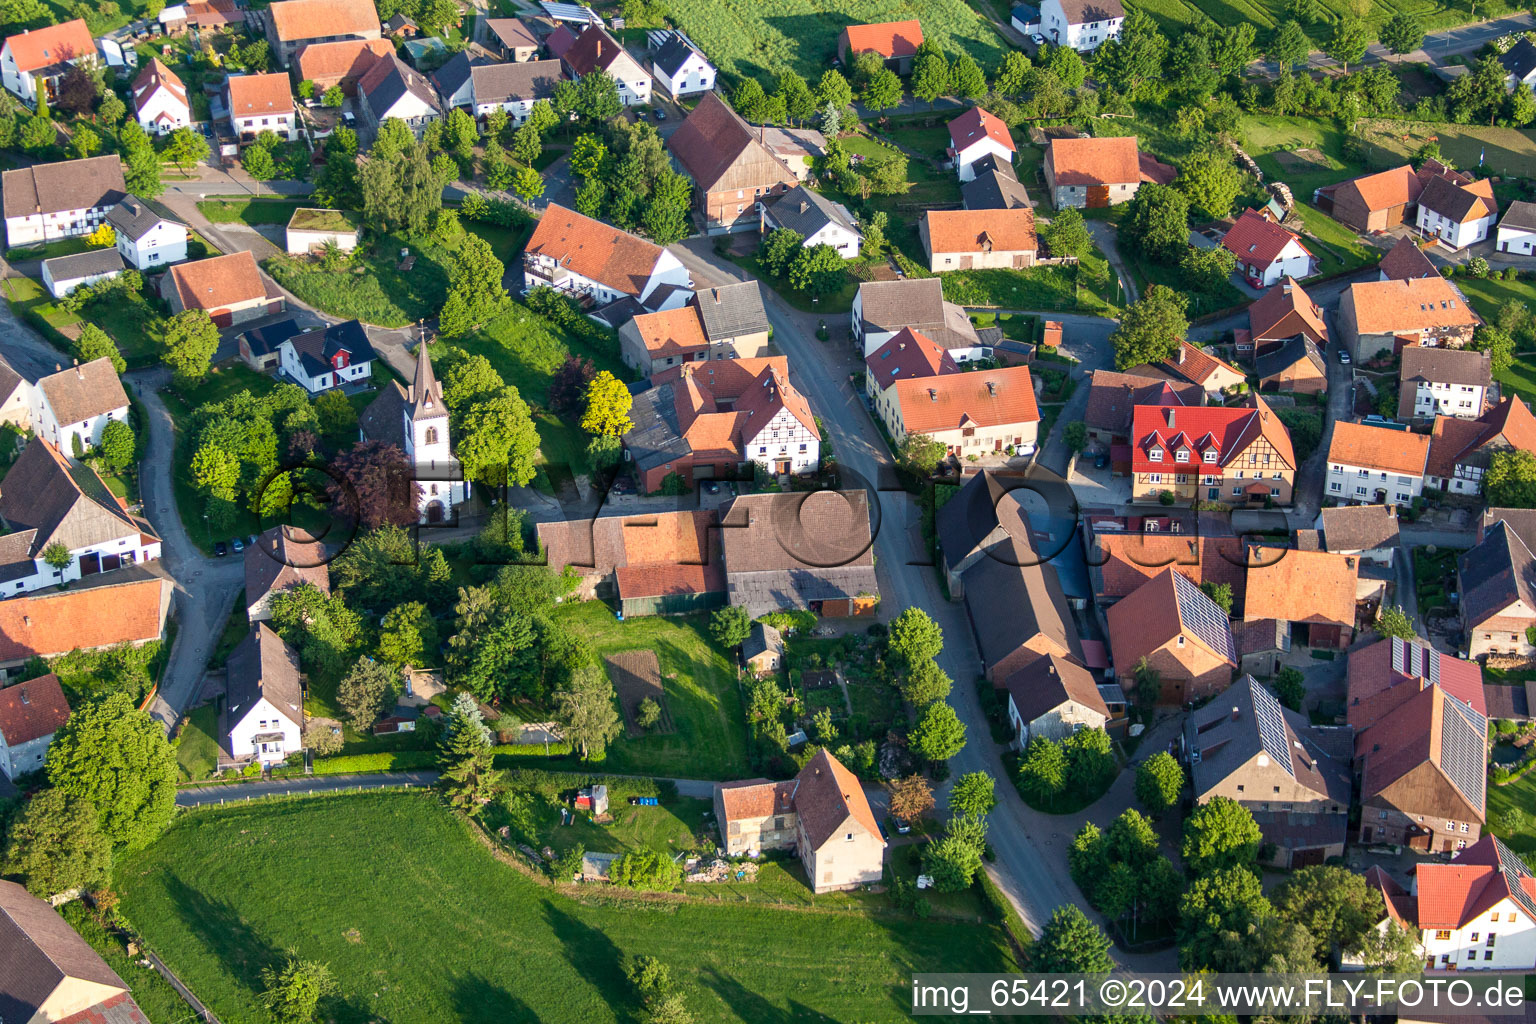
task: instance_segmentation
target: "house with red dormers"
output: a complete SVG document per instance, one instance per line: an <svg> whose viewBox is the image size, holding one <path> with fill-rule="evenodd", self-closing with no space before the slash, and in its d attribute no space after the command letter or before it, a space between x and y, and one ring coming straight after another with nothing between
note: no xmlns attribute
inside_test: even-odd
<svg viewBox="0 0 1536 1024"><path fill-rule="evenodd" d="M282 341L279 348L280 374L302 385L312 396L333 388L370 381L375 352L360 322L354 319L292 336Z"/></svg>
<svg viewBox="0 0 1536 1024"><path fill-rule="evenodd" d="M1134 409L1132 431L1132 500L1158 500L1163 492L1171 492L1177 501L1205 500L1240 505L1289 505L1297 465L1288 430L1261 397L1252 394L1246 407L1212 407L1145 406Z"/></svg>
<svg viewBox="0 0 1536 1024"><path fill-rule="evenodd" d="M949 122L951 142L948 152L955 165L960 182L966 182L975 178L977 173L976 164L985 157L992 156L999 164L1011 166L1017 149L1007 126L1001 119L979 107L974 107Z"/></svg>
<svg viewBox="0 0 1536 1024"><path fill-rule="evenodd" d="M1257 211L1246 209L1223 238L1222 245L1236 257L1240 274L1254 287L1269 287L1279 283L1285 278L1305 278L1314 272L1316 260L1297 235Z"/></svg>

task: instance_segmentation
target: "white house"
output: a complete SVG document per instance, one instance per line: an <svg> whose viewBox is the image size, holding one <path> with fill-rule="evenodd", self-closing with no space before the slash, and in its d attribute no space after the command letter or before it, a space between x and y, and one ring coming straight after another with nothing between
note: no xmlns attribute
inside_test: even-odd
<svg viewBox="0 0 1536 1024"><path fill-rule="evenodd" d="M192 119L185 85L178 76L157 58L151 58L133 82L131 93L136 118L145 131L152 135L164 135L189 125Z"/></svg>
<svg viewBox="0 0 1536 1024"><path fill-rule="evenodd" d="M565 24L559 25L546 41L550 53L564 64L569 77L576 80L595 71L605 71L615 80L621 102L625 107L650 104L653 84L651 76L599 22L583 26L578 36Z"/></svg>
<svg viewBox="0 0 1536 1024"><path fill-rule="evenodd" d="M375 352L360 322L355 319L290 336L279 345L279 374L301 385L312 395L335 388L370 380Z"/></svg>
<svg viewBox="0 0 1536 1024"><path fill-rule="evenodd" d="M629 298L649 312L679 308L691 298L693 285L688 270L668 249L551 202L524 249L524 289L546 286L577 296L590 295L599 306Z"/></svg>
<svg viewBox="0 0 1536 1024"><path fill-rule="evenodd" d="M292 141L297 138L295 115L289 76L283 73L232 75L227 81L225 101L234 134L243 141L253 140L264 131L272 131L285 141Z"/></svg>
<svg viewBox="0 0 1536 1024"><path fill-rule="evenodd" d="M1021 750L1036 736L1058 741L1082 729L1104 728L1111 715L1091 674L1073 661L1049 654L1033 659L1008 677L1004 684L1007 692L1007 709L1015 746Z"/></svg>
<svg viewBox="0 0 1536 1024"><path fill-rule="evenodd" d="M1222 246L1232 253L1237 260L1239 271L1252 287L1269 288L1288 277L1300 280L1312 275L1316 260L1297 235L1254 210L1249 209L1244 211L1223 238Z"/></svg>
<svg viewBox="0 0 1536 1024"><path fill-rule="evenodd" d="M99 444L106 422L127 419L129 402L120 380L109 358L102 358L64 369L39 379L31 389L31 424L35 435L66 452L73 452L74 438L78 434L83 449L88 450Z"/></svg>
<svg viewBox="0 0 1536 1024"><path fill-rule="evenodd" d="M763 234L779 228L793 230L804 238L803 246L808 247L824 244L831 246L846 260L858 257L863 238L857 223L845 206L801 185L771 203L761 203L760 227Z"/></svg>
<svg viewBox="0 0 1536 1024"><path fill-rule="evenodd" d="M1490 182L1485 179L1458 184L1437 175L1426 184L1419 196L1415 224L1421 233L1435 236L1442 245L1457 250L1488 238L1498 213Z"/></svg>
<svg viewBox="0 0 1536 1024"><path fill-rule="evenodd" d="M0 84L34 108L40 87L51 99L57 83L72 65L83 59L97 60L95 43L84 19L77 19L8 36L0 47Z"/></svg>
<svg viewBox="0 0 1536 1024"><path fill-rule="evenodd" d="M283 761L288 755L302 751L303 710L298 653L290 647L264 622L257 622L230 654L227 664L227 690L228 754L236 761L255 761L265 765Z"/></svg>
<svg viewBox="0 0 1536 1024"><path fill-rule="evenodd" d="M561 63L555 60L539 60L513 63L475 66L470 70L470 101L476 118L484 118L497 109L505 110L514 124L522 124L538 101L553 98L555 85L563 78Z"/></svg>
<svg viewBox="0 0 1536 1024"><path fill-rule="evenodd" d="M138 198L130 196L117 205L105 219L115 230L117 251L128 264L141 271L152 270L187 260L188 254L188 230L185 224L159 216Z"/></svg>
<svg viewBox="0 0 1536 1024"><path fill-rule="evenodd" d="M161 540L145 522L129 515L89 466L71 459L46 442L33 439L16 460L0 488L0 517L9 531L0 539L0 595L11 597L161 557ZM58 567L50 564L44 555L57 544L70 553L70 562Z"/></svg>
<svg viewBox="0 0 1536 1024"><path fill-rule="evenodd" d="M979 107L974 107L948 123L951 145L948 152L955 165L960 182L971 181L976 175L974 164L986 156L992 156L1002 163L1011 164L1016 152L1016 146L1006 125L1002 120Z"/></svg>
<svg viewBox="0 0 1536 1024"><path fill-rule="evenodd" d="M41 280L55 298L64 297L79 288L116 277L124 271L123 259L116 248L105 248L44 260L41 265Z"/></svg>
<svg viewBox="0 0 1536 1024"><path fill-rule="evenodd" d="M652 49L651 69L655 80L665 92L675 100L685 96L695 95L714 90L717 77L716 69L687 37L675 30L657 30L647 35Z"/></svg>
<svg viewBox="0 0 1536 1024"><path fill-rule="evenodd" d="M1536 45L1526 38L1522 37L1499 58L1507 74L1506 81L1507 88L1512 91L1520 84L1530 85L1536 81Z"/></svg>
<svg viewBox="0 0 1536 1024"><path fill-rule="evenodd" d="M1536 254L1536 203L1521 201L1512 201L1507 209L1497 229L1496 249L1500 252L1525 255Z"/></svg>
<svg viewBox="0 0 1536 1024"><path fill-rule="evenodd" d="M429 524L452 520L457 505L468 500L470 487L463 477L461 465L451 451L449 418L441 387L434 374L426 344L419 345L413 385L407 389L392 381L364 411L359 421L361 435L366 439L382 441L400 448L414 468L415 481L420 490L419 501L420 521Z"/></svg>
<svg viewBox="0 0 1536 1024"><path fill-rule="evenodd" d="M1521 858L1493 835L1487 834L1461 851L1448 863L1428 861L1415 866L1411 890L1405 890L1379 866L1373 866L1365 873L1368 884L1382 894L1386 912L1376 928L1383 932L1393 923L1416 938L1425 970L1529 970L1536 965L1536 878ZM1358 959L1346 958L1345 967L1360 967Z"/></svg>
<svg viewBox="0 0 1536 1024"><path fill-rule="evenodd" d="M1337 422L1335 426L1328 456L1325 496L1342 503L1411 505L1414 498L1422 493L1430 444L1429 436L1390 427L1358 423Z"/></svg>
<svg viewBox="0 0 1536 1024"><path fill-rule="evenodd" d="M1041 6L1040 31L1049 43L1059 46L1069 46L1079 51L1092 51L1108 39L1119 37L1127 13L1119 0L1046 0Z"/></svg>
<svg viewBox="0 0 1536 1024"><path fill-rule="evenodd" d="M419 137L428 124L442 117L442 110L436 93L424 76L392 54L376 60L358 83L358 103L366 123L375 130L385 119L396 118L404 122Z"/></svg>
<svg viewBox="0 0 1536 1024"><path fill-rule="evenodd" d="M1468 349L1454 349L1437 347L1409 346L1403 349L1401 356L1398 419L1406 421L1432 419L1438 415L1473 421L1482 415L1492 382L1490 353Z"/></svg>
<svg viewBox="0 0 1536 1024"><path fill-rule="evenodd" d="M0 198L6 226L6 244L11 248L89 234L127 194L121 159L116 154L81 160L73 160L6 171L0 175Z"/></svg>
<svg viewBox="0 0 1536 1024"><path fill-rule="evenodd" d="M70 709L57 676L51 673L0 689L0 773L12 781L19 775L42 770L45 765L47 752L56 731L69 721Z"/></svg>

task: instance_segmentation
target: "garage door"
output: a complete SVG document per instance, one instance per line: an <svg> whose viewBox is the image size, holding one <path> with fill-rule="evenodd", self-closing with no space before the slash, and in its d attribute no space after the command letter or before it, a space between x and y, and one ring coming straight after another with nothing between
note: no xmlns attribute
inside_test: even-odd
<svg viewBox="0 0 1536 1024"><path fill-rule="evenodd" d="M1110 193L1108 185L1096 185L1087 187L1087 208L1104 208L1110 206L1109 199Z"/></svg>
<svg viewBox="0 0 1536 1024"><path fill-rule="evenodd" d="M1320 847L1316 848L1293 851L1291 862L1292 869L1299 869L1305 867L1322 865L1325 860L1325 849Z"/></svg>
<svg viewBox="0 0 1536 1024"><path fill-rule="evenodd" d="M228 311L213 313L212 317L213 323L220 328L224 328L232 326L233 320L233 314Z"/></svg>

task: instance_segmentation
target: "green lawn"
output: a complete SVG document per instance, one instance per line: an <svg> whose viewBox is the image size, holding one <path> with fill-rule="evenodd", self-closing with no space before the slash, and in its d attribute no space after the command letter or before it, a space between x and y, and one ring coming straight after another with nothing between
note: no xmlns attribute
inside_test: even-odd
<svg viewBox="0 0 1536 1024"><path fill-rule="evenodd" d="M179 780L185 782L202 780L210 777L216 768L219 751L217 736L219 715L216 704L210 703L191 710L181 728L177 750L177 760L179 771Z"/></svg>
<svg viewBox="0 0 1536 1024"><path fill-rule="evenodd" d="M1530 823L1532 808L1536 806L1536 772L1529 772L1516 781L1502 786L1490 783L1487 787L1487 811L1488 828L1502 839L1516 852L1528 857L1536 853L1536 826ZM1515 834L1507 833L1502 826L1503 812L1516 807L1525 813L1527 822L1525 830Z"/></svg>
<svg viewBox="0 0 1536 1024"><path fill-rule="evenodd" d="M1464 293L1476 312L1486 319L1491 320L1496 316L1500 306L1511 300L1521 302L1536 310L1536 282L1522 276L1516 280L1504 280L1495 276L1479 279L1464 275L1454 278L1454 284Z"/></svg>
<svg viewBox="0 0 1536 1024"><path fill-rule="evenodd" d="M1253 156L1268 180L1282 180L1290 186L1298 202L1308 202L1316 188L1346 180L1364 173L1368 168L1348 157L1344 149L1348 136L1331 121L1301 117L1286 117L1271 115L1254 115L1243 118L1241 125L1247 151ZM1281 156L1307 150L1303 157Z"/></svg>
<svg viewBox="0 0 1536 1024"><path fill-rule="evenodd" d="M99 247L87 243L84 237L75 237L42 244L10 249L6 255L8 260L12 262L30 260L46 260L85 252Z"/></svg>
<svg viewBox="0 0 1536 1024"><path fill-rule="evenodd" d="M1536 403L1536 360L1530 353L1516 358L1509 369L1495 376L1506 395L1512 392L1516 394L1529 404Z"/></svg>
<svg viewBox="0 0 1536 1024"><path fill-rule="evenodd" d="M705 779L734 779L748 776L744 709L731 661L704 633L705 617L640 617L621 622L600 602L586 602L556 609L555 618L586 639L600 656L622 650L651 649L659 659L668 710L677 732L631 740L620 737L610 748L602 769L608 772Z"/></svg>
<svg viewBox="0 0 1536 1024"><path fill-rule="evenodd" d="M140 965L138 956L129 957L124 939L106 929L82 902L74 901L58 908L58 912L106 962L107 966L127 985L134 1000L152 1024L183 1024L196 1018L192 1009L154 968Z"/></svg>
<svg viewBox="0 0 1536 1024"><path fill-rule="evenodd" d="M1363 122L1358 130L1372 153L1373 162L1384 167L1399 163L1415 152L1433 135L1437 140L1443 154L1455 167L1467 169L1481 168L1484 174L1536 178L1536 131L1480 125L1431 124L1403 121L1372 120Z"/></svg>
<svg viewBox="0 0 1536 1024"><path fill-rule="evenodd" d="M915 19L921 22L924 38L936 41L947 53L969 52L985 69L997 65L1003 51L1002 41L981 15L960 0L771 0L755 3L716 0L676 0L665 7L670 18L699 45L707 56L728 76L752 75L765 80L786 66L794 69L814 84L836 56L837 36L846 25Z"/></svg>
<svg viewBox="0 0 1536 1024"><path fill-rule="evenodd" d="M943 276L945 299L968 306L987 306L1046 311L1115 312L1122 300L1118 284L1105 261L1096 254L1084 258L1078 267L1062 266L1042 266L1024 270L996 269L947 272Z"/></svg>
<svg viewBox="0 0 1536 1024"><path fill-rule="evenodd" d="M1305 227L1305 242L1319 261L1318 275L1331 275L1378 263L1383 254L1382 250L1363 242L1355 232L1306 202L1298 202L1296 207Z"/></svg>
<svg viewBox="0 0 1536 1024"><path fill-rule="evenodd" d="M198 209L213 224L236 223L253 227L271 225L287 225L294 211L306 205L302 200L263 199L246 200L207 200L198 202Z"/></svg>
<svg viewBox="0 0 1536 1024"><path fill-rule="evenodd" d="M463 1020L605 1022L631 1019L639 1011L620 969L624 958L647 953L666 961L691 1010L700 1021L905 1020L911 974L920 971L1006 971L1016 969L999 929L982 922L836 909L825 912L790 911L748 902L644 902L613 899L597 888L573 898L552 893L496 859L429 795L409 793L372 793L254 803L185 813L153 847L121 859L114 880L125 916L189 986L228 1024L267 1020L252 1010L261 991L260 972L288 949L329 964L341 991L321 1012L337 1024Z"/></svg>
<svg viewBox="0 0 1536 1024"><path fill-rule="evenodd" d="M4 280L5 295L20 316L37 328L57 346L66 351L69 343L59 331L63 328L81 322L79 317L57 305L39 281L29 277L11 277Z"/></svg>
<svg viewBox="0 0 1536 1024"><path fill-rule="evenodd" d="M1196 25L1209 18L1225 26L1251 21L1258 30L1260 39L1267 38L1269 30L1290 17L1287 0L1146 0L1136 6L1157 19L1166 31L1177 33L1180 29ZM1475 8L1475 18L1465 5L1444 0L1374 0L1366 5L1365 16L1372 35L1395 13L1402 12L1422 29L1431 30L1456 26L1518 12L1521 8L1504 0L1495 0ZM1321 0L1320 6L1330 24L1352 8L1349 0ZM1315 39L1326 38L1328 29L1326 25L1308 30Z"/></svg>
<svg viewBox="0 0 1536 1024"><path fill-rule="evenodd" d="M263 268L281 285L306 303L338 317L347 317L383 327L401 327L437 314L444 303L448 284L447 261L450 253L436 246L409 243L395 236L384 236L356 249L344 271L330 271L308 257L275 256L263 261ZM409 272L398 270L400 249L409 248L417 257Z"/></svg>

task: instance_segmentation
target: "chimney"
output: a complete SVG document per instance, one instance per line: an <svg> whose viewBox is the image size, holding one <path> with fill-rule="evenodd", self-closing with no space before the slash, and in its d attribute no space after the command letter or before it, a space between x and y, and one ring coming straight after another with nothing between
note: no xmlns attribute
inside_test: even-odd
<svg viewBox="0 0 1536 1024"><path fill-rule="evenodd" d="M30 616L24 614L23 619L24 624L27 628L31 626L31 621Z"/></svg>
<svg viewBox="0 0 1536 1024"><path fill-rule="evenodd" d="M715 303L717 306L721 304L719 289L715 288L710 290Z"/></svg>
<svg viewBox="0 0 1536 1024"><path fill-rule="evenodd" d="M1176 421L1175 410L1173 407L1168 407L1166 413L1167 425L1171 428L1175 427L1175 419Z"/></svg>
<svg viewBox="0 0 1536 1024"><path fill-rule="evenodd" d="M1181 344L1179 350L1177 363L1182 366L1185 363L1187 351L1183 344Z"/></svg>
<svg viewBox="0 0 1536 1024"><path fill-rule="evenodd" d="M1234 705L1231 709L1231 718L1233 722L1239 720L1240 714L1240 708Z"/></svg>
<svg viewBox="0 0 1536 1024"><path fill-rule="evenodd" d="M83 380L83 371L80 366L77 358L74 362L74 368L76 369L77 379L84 381Z"/></svg>
<svg viewBox="0 0 1536 1024"><path fill-rule="evenodd" d="M802 199L799 204L801 214L805 213L808 209L809 204L807 200Z"/></svg>
<svg viewBox="0 0 1536 1024"><path fill-rule="evenodd" d="M598 39L596 42L596 49L595 53L596 57L600 59L602 55L602 40Z"/></svg>
<svg viewBox="0 0 1536 1024"><path fill-rule="evenodd" d="M987 380L986 385L989 395L990 396L995 397L997 393L996 389L995 382Z"/></svg>
<svg viewBox="0 0 1536 1024"><path fill-rule="evenodd" d="M30 703L27 692L24 686L19 691L20 700L23 705L29 705Z"/></svg>
<svg viewBox="0 0 1536 1024"><path fill-rule="evenodd" d="M931 401L937 401L937 395L935 389L930 388L928 391Z"/></svg>
<svg viewBox="0 0 1536 1024"><path fill-rule="evenodd" d="M1287 277L1282 284L1282 293L1286 295L1290 294L1292 290L1292 280Z"/></svg>

